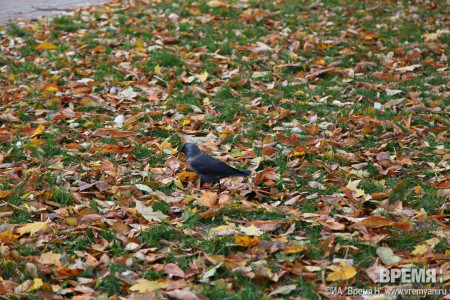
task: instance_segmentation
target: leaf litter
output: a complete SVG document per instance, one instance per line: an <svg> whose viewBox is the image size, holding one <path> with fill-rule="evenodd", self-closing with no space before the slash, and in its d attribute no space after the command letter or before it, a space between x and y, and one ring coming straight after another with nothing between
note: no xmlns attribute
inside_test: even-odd
<svg viewBox="0 0 450 300"><path fill-rule="evenodd" d="M198 299L275 297L316 299L327 297L326 286L389 287L380 283L380 268L416 267L441 270L442 281L430 287L448 287L450 276L449 152L448 27L444 0L424 3L405 1L380 6L376 1L271 1L190 1L112 1L108 4L81 8L57 17L29 22L20 20L0 29L0 177L0 295L49 298L96 298L100 297ZM177 153L183 142L195 142L206 152L231 165L243 166L254 171L250 178L232 178L221 182L228 192L217 193L213 186L202 191L197 188L197 177ZM388 288L403 286L398 282Z"/></svg>

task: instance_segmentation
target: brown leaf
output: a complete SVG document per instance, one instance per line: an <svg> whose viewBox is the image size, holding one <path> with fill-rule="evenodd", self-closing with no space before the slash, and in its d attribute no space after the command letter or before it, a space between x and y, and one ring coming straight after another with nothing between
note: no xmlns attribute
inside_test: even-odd
<svg viewBox="0 0 450 300"><path fill-rule="evenodd" d="M106 47L102 45L100 45L96 47L91 50L93 52L97 53L104 52L106 51Z"/></svg>
<svg viewBox="0 0 450 300"><path fill-rule="evenodd" d="M184 289L182 290L179 289L171 291L167 291L166 290L165 295L167 295L171 298L181 300L200 300L200 298L193 292L188 289Z"/></svg>
<svg viewBox="0 0 450 300"><path fill-rule="evenodd" d="M217 202L218 194L214 192L212 192L204 191L201 197L199 198L197 198L197 202L201 205L209 207L215 207L217 206Z"/></svg>
<svg viewBox="0 0 450 300"><path fill-rule="evenodd" d="M113 144L108 144L104 146L104 147L101 151L101 152L106 153L130 153L134 148L132 145L124 146Z"/></svg>
<svg viewBox="0 0 450 300"><path fill-rule="evenodd" d="M273 231L285 223L281 221L251 221L246 224L246 227L249 227L253 225L262 231Z"/></svg>
<svg viewBox="0 0 450 300"><path fill-rule="evenodd" d="M393 225L395 222L391 219L385 217L375 216L371 216L361 221L351 225L349 228L360 227L372 228L376 228Z"/></svg>
<svg viewBox="0 0 450 300"><path fill-rule="evenodd" d="M0 199L3 199L7 197L12 194L12 191L10 190L2 190L4 191L0 191Z"/></svg>
<svg viewBox="0 0 450 300"><path fill-rule="evenodd" d="M184 278L185 277L185 273L179 266L174 263L169 263L164 266L164 273L168 274L170 278L171 277L180 277Z"/></svg>
<svg viewBox="0 0 450 300"><path fill-rule="evenodd" d="M165 44L170 44L178 41L178 38L176 37L168 36L161 39L161 41Z"/></svg>

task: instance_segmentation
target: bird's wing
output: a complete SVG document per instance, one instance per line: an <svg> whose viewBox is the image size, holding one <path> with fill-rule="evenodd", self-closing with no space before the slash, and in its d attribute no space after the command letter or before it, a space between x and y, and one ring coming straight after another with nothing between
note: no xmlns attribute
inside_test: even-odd
<svg viewBox="0 0 450 300"><path fill-rule="evenodd" d="M223 162L217 160L210 156L206 154L202 153L202 155L197 156L193 161L189 162L191 168L196 170L200 175L204 175L218 177L226 177L239 174L242 172L230 166Z"/></svg>

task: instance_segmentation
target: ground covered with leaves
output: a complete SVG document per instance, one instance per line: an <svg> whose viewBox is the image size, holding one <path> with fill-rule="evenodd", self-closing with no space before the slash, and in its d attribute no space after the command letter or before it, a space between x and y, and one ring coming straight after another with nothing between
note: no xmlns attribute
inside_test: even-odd
<svg viewBox="0 0 450 300"><path fill-rule="evenodd" d="M263 299L275 297L316 299L339 296L329 294L327 287L381 288L381 294L393 287L450 288L449 136L448 9L445 1L180 1L114 1L107 5L82 9L52 19L11 23L0 31L0 294L10 297L51 298L128 297L186 299ZM197 188L198 180L178 151L186 140L197 143L206 152L238 168L252 170L251 177L222 180L227 191L219 194L216 187ZM438 283L380 283L380 270L413 267L437 270Z"/></svg>

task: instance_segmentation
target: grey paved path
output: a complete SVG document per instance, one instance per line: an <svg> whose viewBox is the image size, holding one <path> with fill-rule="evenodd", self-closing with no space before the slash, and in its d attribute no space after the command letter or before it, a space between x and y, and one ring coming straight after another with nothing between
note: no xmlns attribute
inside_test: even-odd
<svg viewBox="0 0 450 300"><path fill-rule="evenodd" d="M5 25L9 19L34 19L43 16L56 15L67 9L90 5L102 4L108 2L107 0L0 0L0 25Z"/></svg>

